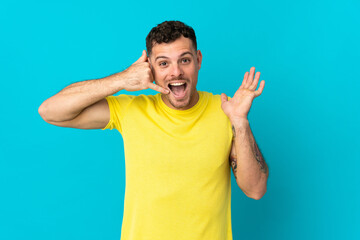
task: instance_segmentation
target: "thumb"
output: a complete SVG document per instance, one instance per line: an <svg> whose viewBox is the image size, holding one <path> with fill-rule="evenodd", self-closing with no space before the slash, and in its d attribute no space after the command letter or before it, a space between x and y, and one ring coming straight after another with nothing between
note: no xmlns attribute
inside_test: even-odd
<svg viewBox="0 0 360 240"><path fill-rule="evenodd" d="M221 96L221 102L223 103L229 100L228 99L228 98L226 94L224 93L222 93Z"/></svg>
<svg viewBox="0 0 360 240"><path fill-rule="evenodd" d="M146 62L147 60L147 55L145 50L143 50L141 57L134 63Z"/></svg>

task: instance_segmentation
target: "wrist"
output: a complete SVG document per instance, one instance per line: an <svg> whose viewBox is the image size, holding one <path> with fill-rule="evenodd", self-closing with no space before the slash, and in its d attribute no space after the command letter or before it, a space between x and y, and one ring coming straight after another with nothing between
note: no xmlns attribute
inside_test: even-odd
<svg viewBox="0 0 360 240"><path fill-rule="evenodd" d="M249 122L247 118L235 118L237 119L232 119L231 121L232 127L233 125L234 130L243 129L249 127Z"/></svg>
<svg viewBox="0 0 360 240"><path fill-rule="evenodd" d="M124 72L120 72L111 75L105 78L105 79L109 81L113 87L114 88L118 91L125 89L126 88L125 84L126 85L124 74L125 74Z"/></svg>

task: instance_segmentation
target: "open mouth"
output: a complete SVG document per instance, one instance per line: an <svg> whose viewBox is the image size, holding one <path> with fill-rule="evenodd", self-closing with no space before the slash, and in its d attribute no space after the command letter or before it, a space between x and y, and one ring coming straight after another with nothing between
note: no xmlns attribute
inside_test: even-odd
<svg viewBox="0 0 360 240"><path fill-rule="evenodd" d="M183 83L172 83L168 84L168 86L171 92L175 97L177 99L183 98L185 96L186 92L187 84L186 82L181 82Z"/></svg>

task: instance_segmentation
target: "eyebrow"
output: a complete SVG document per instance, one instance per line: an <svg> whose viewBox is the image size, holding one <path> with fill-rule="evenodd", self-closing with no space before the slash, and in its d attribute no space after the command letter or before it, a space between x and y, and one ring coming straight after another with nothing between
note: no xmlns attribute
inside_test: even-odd
<svg viewBox="0 0 360 240"><path fill-rule="evenodd" d="M189 55L193 56L193 53L189 51L183 53L179 56L182 57L187 54L191 54ZM168 59L168 57L164 56L159 56L155 58L155 62L156 61L160 58L163 58Z"/></svg>

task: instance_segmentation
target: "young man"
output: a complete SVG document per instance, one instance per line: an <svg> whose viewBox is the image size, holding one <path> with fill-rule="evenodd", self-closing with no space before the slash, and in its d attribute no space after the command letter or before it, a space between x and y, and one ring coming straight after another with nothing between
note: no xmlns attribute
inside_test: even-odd
<svg viewBox="0 0 360 240"><path fill-rule="evenodd" d="M256 74L254 80L255 67L250 68L250 74L246 72L242 83L232 99L223 94L218 95L196 90L198 72L201 68L202 54L197 48L195 33L192 28L179 21L166 21L153 28L146 38L147 55L144 50L141 57L126 70L101 79L84 81L72 84L44 102L39 109L40 114L46 122L59 126L86 129L117 129L122 135L124 141L126 170L126 184L123 221L121 239L131 240L152 239L210 239L217 240L232 239L231 220L231 182L230 165L233 170L238 185L249 198L259 199L265 194L268 175L268 169L251 132L247 116L254 98L262 93L265 81L261 81L259 89L255 91L261 73ZM157 95L142 95L136 96L121 94L117 96L111 96L121 90L136 91L149 88L159 91Z"/></svg>

